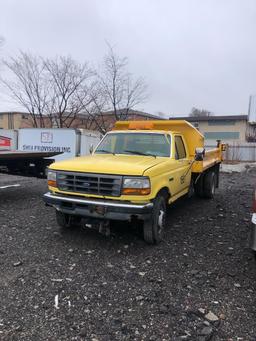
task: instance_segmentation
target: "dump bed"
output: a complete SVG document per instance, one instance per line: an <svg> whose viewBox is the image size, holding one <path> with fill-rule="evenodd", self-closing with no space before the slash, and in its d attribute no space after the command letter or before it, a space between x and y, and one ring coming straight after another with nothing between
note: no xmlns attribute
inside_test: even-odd
<svg viewBox="0 0 256 341"><path fill-rule="evenodd" d="M182 120L149 120L147 121L121 121L117 122L112 130L136 130L157 131L178 132L183 135L187 145L189 153L189 159L194 160L196 148L204 148L204 136L192 125L188 121ZM217 147L211 150L206 151L204 156L203 161L197 161L193 162L192 168L192 172L196 173L200 173L222 161L222 145L218 143Z"/></svg>

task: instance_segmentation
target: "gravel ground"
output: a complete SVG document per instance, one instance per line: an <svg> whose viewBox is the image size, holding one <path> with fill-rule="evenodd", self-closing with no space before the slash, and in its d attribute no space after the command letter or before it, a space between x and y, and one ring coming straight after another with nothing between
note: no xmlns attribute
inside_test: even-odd
<svg viewBox="0 0 256 341"><path fill-rule="evenodd" d="M217 192L215 200L183 199L169 209L168 226L166 241L155 247L146 245L141 238L140 232L124 224L117 225L108 239L93 230L80 228L68 231L61 231L56 224L54 210L44 206L41 196L47 190L45 180L0 175L0 185L20 183L20 187L0 189L0 304L0 340L110 340L242 340L249 341L256 340L256 264L247 245L253 187L256 181L256 170L245 173L222 174L221 187Z"/></svg>

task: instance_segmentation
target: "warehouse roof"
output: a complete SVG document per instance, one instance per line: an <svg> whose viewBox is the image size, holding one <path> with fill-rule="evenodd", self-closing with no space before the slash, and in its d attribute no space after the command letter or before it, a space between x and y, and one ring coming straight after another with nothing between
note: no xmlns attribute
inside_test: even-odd
<svg viewBox="0 0 256 341"><path fill-rule="evenodd" d="M224 116L197 116L175 117L170 117L169 120L178 120L176 119L182 120L186 120L190 122L207 121L222 121L233 120L231 121L237 120L235 121L242 120L248 120L248 115L226 115Z"/></svg>

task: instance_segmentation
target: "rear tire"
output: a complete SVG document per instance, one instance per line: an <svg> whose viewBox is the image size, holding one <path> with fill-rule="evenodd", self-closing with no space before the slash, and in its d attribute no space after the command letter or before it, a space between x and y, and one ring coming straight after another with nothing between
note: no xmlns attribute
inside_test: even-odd
<svg viewBox="0 0 256 341"><path fill-rule="evenodd" d="M201 174L196 180L194 183L194 191L196 195L196 196L201 197L205 196L204 195L204 174Z"/></svg>
<svg viewBox="0 0 256 341"><path fill-rule="evenodd" d="M144 221L143 229L144 235L144 239L147 243L152 244L157 244L161 242L164 238L164 234L166 225L167 203L166 196L162 195L164 194L160 194L155 198L154 203L153 210L151 219L147 221Z"/></svg>
<svg viewBox="0 0 256 341"><path fill-rule="evenodd" d="M56 219L57 223L61 228L68 229L73 228L79 225L81 220L81 218L69 214L63 213L61 212L56 210Z"/></svg>
<svg viewBox="0 0 256 341"><path fill-rule="evenodd" d="M203 193L205 198L211 199L213 198L215 194L216 184L216 176L215 172L211 171L210 171L205 174L204 179Z"/></svg>
<svg viewBox="0 0 256 341"><path fill-rule="evenodd" d="M187 194L187 198L189 198L193 197L195 193L195 188L194 181L192 178L191 180L188 193Z"/></svg>

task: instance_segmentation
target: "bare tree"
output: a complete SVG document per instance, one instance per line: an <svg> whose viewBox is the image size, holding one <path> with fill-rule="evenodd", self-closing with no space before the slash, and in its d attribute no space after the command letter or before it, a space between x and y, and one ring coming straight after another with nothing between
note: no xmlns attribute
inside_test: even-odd
<svg viewBox="0 0 256 341"><path fill-rule="evenodd" d="M44 127L44 120L43 116L46 108L48 96L48 83L44 73L44 66L40 58L21 51L17 57L12 57L8 60L3 60L3 63L9 71L9 79L1 79L2 82L10 92L10 96L17 102L27 110L31 117L34 127Z"/></svg>
<svg viewBox="0 0 256 341"><path fill-rule="evenodd" d="M113 111L116 120L123 120L127 119L130 111L132 109L139 104L144 103L148 96L146 92L147 88L145 82L142 78L134 79L131 74L127 71L128 63L127 58L122 58L116 55L112 47L108 44L108 52L103 61L102 71L98 75L99 87L101 90L101 95L104 99L105 105L104 109Z"/></svg>
<svg viewBox="0 0 256 341"><path fill-rule="evenodd" d="M204 109L200 109L193 107L191 110L190 114L188 115L191 117L204 117L213 116L213 113L209 111Z"/></svg>
<svg viewBox="0 0 256 341"><path fill-rule="evenodd" d="M127 58L121 58L116 55L111 46L104 60L102 71L98 72L92 70L87 63L78 63L70 57L58 57L54 59L45 59L22 52L17 56L3 61L3 63L9 72L9 78L0 80L9 91L9 95L24 108L30 114L32 121L34 127L56 126L57 127L69 127L78 123L74 122L78 116L84 122L86 120L86 127L92 127L104 133L112 127L113 121L120 120L124 120L128 118L130 110L147 99L146 86L142 78L134 79L131 74L127 72ZM114 116L110 121L107 111Z"/></svg>
<svg viewBox="0 0 256 341"><path fill-rule="evenodd" d="M99 86L99 84L96 79L91 88L90 95L91 100L90 104L84 107L84 112L86 116L87 120L86 121L86 128L89 129L95 129L104 134L108 131L110 127L109 124L109 117L105 115L105 111L104 110L106 107L106 97L102 95L102 90Z"/></svg>
<svg viewBox="0 0 256 341"><path fill-rule="evenodd" d="M118 120L123 120L127 119L131 110L137 105L145 101L147 97L146 90L146 86L144 80L141 78L134 80L131 74L127 72L128 61L127 58L121 58L115 54L112 47L108 45L108 53L105 57L101 69L96 72L96 78L91 88L90 95L91 100L89 105L84 106L84 112L86 119L86 128L91 129L95 129L104 134L112 128L114 122Z"/></svg>
<svg viewBox="0 0 256 341"><path fill-rule="evenodd" d="M55 123L56 126L60 128L65 127L70 127L78 114L85 110L89 106L92 101L90 94L91 92L91 80L93 75L93 71L89 67L87 63L79 64L70 57L60 57L53 60L49 59L44 61L44 65L47 75L49 84L50 94L47 107L48 114Z"/></svg>
<svg viewBox="0 0 256 341"><path fill-rule="evenodd" d="M25 52L21 52L18 56L3 61L3 63L9 71L9 79L0 79L9 91L10 96L17 102L26 109L32 119L32 123L34 127L56 126L57 127L70 127L77 116L83 109L89 105L92 100L90 96L90 79L93 73L85 62L83 65L78 63L70 57L61 57L54 59L44 59L40 57L33 56Z"/></svg>

